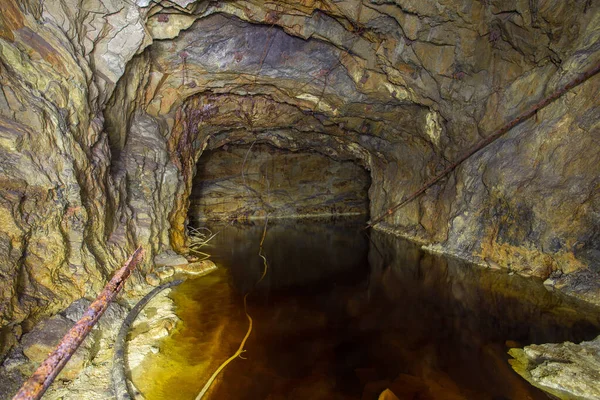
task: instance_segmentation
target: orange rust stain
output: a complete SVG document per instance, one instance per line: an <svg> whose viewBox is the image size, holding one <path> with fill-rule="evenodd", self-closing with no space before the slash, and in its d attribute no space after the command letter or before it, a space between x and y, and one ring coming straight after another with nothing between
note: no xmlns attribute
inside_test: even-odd
<svg viewBox="0 0 600 400"><path fill-rule="evenodd" d="M2 10L0 14L0 37L13 42L14 40L14 36L13 32L24 26L24 19L21 12L13 0L0 0L0 9Z"/></svg>
<svg viewBox="0 0 600 400"><path fill-rule="evenodd" d="M399 63L396 67L396 68L401 74L406 75L411 75L415 73L416 72L415 68L408 64L403 63Z"/></svg>
<svg viewBox="0 0 600 400"><path fill-rule="evenodd" d="M25 25L25 20L21 11L13 0L0 0L0 38L3 38L11 42L15 42L15 33L24 44L29 46L32 50L40 54L41 57L63 74L68 74L68 71L61 59L58 51L54 48L44 39L38 34Z"/></svg>
<svg viewBox="0 0 600 400"><path fill-rule="evenodd" d="M59 52L41 36L29 28L25 26L17 31L19 38L33 50L38 53L41 57L61 73L68 75L68 72L64 64L60 58Z"/></svg>

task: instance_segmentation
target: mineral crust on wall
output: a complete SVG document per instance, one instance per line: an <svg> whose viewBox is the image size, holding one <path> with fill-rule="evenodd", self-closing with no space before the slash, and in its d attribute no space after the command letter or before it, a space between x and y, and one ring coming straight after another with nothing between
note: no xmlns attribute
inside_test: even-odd
<svg viewBox="0 0 600 400"><path fill-rule="evenodd" d="M476 141L600 61L600 5L596 2L442 0L438 1L216 1L0 0L0 321L3 352L36 320L66 307L73 299L95 294L123 258L140 244L148 251L147 261L165 250L186 251L185 227L196 166L204 150L228 145L268 144L285 150L315 152L339 161L354 161L370 171L370 215L378 215L421 186ZM546 279L555 286L600 304L600 194L597 167L600 163L600 109L598 103L600 77L596 76L567 94L460 166L451 176L378 226L444 252L483 264ZM127 289L131 290L151 266L149 260Z"/></svg>

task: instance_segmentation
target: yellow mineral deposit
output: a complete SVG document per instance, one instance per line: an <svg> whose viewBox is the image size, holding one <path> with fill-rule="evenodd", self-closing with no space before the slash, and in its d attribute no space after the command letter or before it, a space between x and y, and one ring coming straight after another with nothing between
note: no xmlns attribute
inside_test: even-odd
<svg viewBox="0 0 600 400"><path fill-rule="evenodd" d="M45 395L47 399L96 399L114 396L110 352L128 315L140 311L132 326L130 368L125 375L135 383L121 395L135 398L137 389L149 398L195 398L212 374L231 356L237 357L219 372L205 395L223 398L286 398L402 397L397 379L427 386L419 395L476 398L538 398L545 389L562 398L598 398L594 385L598 357L579 357L597 346L596 314L600 303L600 262L598 166L600 162L598 96L600 90L599 1L393 1L339 0L268 1L146 0L0 0L0 394L0 399L12 397L41 361L34 342L53 349L134 250L141 246L147 253L73 358L73 365ZM263 280L263 260L257 255L264 220L270 220L263 255L270 263ZM512 365L530 384L509 368L506 343L511 343ZM143 307L145 296L156 291L162 293ZM454 363L460 358L476 366L471 369ZM360 380L358 371L369 371L372 380ZM542 366L543 357L561 360ZM261 354L245 361L251 350ZM299 334L287 329L296 322Z"/></svg>

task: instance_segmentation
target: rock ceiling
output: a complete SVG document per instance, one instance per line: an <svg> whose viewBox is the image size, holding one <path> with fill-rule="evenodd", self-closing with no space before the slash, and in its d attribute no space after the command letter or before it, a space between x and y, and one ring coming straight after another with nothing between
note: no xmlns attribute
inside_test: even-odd
<svg viewBox="0 0 600 400"><path fill-rule="evenodd" d="M185 251L185 223L196 162L204 149L259 141L290 150L315 150L336 159L357 161L371 172L370 214L380 214L457 158L462 151L600 60L600 6L587 2L464 0L422 1L402 0L342 1L208 1L26 0L18 3L2 0L0 22L0 224L1 324L7 326L64 307L72 299L98 290L104 279L135 245L142 244L153 254L169 248ZM454 174L378 226L442 251L483 264L541 277L558 276L557 284L597 302L600 262L600 196L597 167L600 163L600 113L597 98L600 81L596 76L554 103L461 166Z"/></svg>

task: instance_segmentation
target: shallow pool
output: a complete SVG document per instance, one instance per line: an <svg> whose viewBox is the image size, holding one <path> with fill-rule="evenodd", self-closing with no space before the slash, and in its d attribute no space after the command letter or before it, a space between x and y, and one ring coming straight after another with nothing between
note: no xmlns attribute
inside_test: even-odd
<svg viewBox="0 0 600 400"><path fill-rule="evenodd" d="M256 285L263 271L263 260L257 255L264 224L210 224L209 228L218 234L207 249L220 269L213 274L188 281L171 292L182 322L162 344L160 353L147 357L142 372L132 378L147 399L193 399L216 368L236 351L248 327L243 307L243 295L249 291L248 310L255 323L242 358L235 359L218 377L206 399L376 399L383 390L390 389L401 399L548 399L546 395L531 386L510 369L506 352L510 346L522 346L533 343L590 340L600 332L600 319L593 309L544 288L540 281L509 275L504 271L491 271L456 260L426 253L411 243L379 232L359 231L364 221L357 218L334 221L294 220L269 221L264 248L269 265L265 279Z"/></svg>

